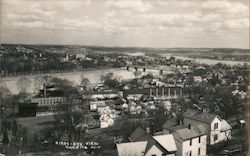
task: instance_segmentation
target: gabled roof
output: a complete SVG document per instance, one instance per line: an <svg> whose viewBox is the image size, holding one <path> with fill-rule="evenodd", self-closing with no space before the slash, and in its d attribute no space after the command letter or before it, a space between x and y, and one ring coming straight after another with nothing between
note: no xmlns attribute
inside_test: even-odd
<svg viewBox="0 0 250 156"><path fill-rule="evenodd" d="M187 118L191 118L191 119L199 121L204 123L211 124L211 123L214 119L215 118L217 117L220 121L222 119L218 116L214 114L203 112L195 111L197 110L188 109L184 114L183 116Z"/></svg>
<svg viewBox="0 0 250 156"><path fill-rule="evenodd" d="M146 141L143 141L139 142L132 142L126 143L116 144L117 148L118 156L144 156L144 153L148 142Z"/></svg>
<svg viewBox="0 0 250 156"><path fill-rule="evenodd" d="M178 122L174 120L169 120L163 125L163 129L165 129L169 130L174 126L178 125Z"/></svg>
<svg viewBox="0 0 250 156"><path fill-rule="evenodd" d="M167 135L163 135L153 136L154 140L162 146L163 148L169 152L173 152L178 150L177 149L174 139L174 138L172 134L165 134Z"/></svg>
<svg viewBox="0 0 250 156"><path fill-rule="evenodd" d="M226 131L232 129L232 127L224 120L222 120L221 123L221 131Z"/></svg>
<svg viewBox="0 0 250 156"><path fill-rule="evenodd" d="M197 114L198 113L200 113L198 111L191 109L187 109L183 115L185 117L191 117Z"/></svg>
<svg viewBox="0 0 250 156"><path fill-rule="evenodd" d="M206 135L207 132L205 127L202 125L198 125L200 126L193 127L190 129L186 128L180 129L176 131L173 133L174 137L177 141L182 142L186 140L192 139L200 136Z"/></svg>
<svg viewBox="0 0 250 156"><path fill-rule="evenodd" d="M131 137L129 137L131 141L138 141L138 138L139 140L142 136L146 135L146 131L140 127L139 127L129 136Z"/></svg>
<svg viewBox="0 0 250 156"><path fill-rule="evenodd" d="M208 134L209 130L203 125L198 125L194 127L191 127L191 129L195 131L201 135L203 135Z"/></svg>

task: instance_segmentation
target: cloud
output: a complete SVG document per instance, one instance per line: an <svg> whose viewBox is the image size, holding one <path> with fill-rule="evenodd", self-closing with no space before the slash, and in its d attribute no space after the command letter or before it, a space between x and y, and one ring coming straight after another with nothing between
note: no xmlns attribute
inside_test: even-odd
<svg viewBox="0 0 250 156"><path fill-rule="evenodd" d="M52 2L51 4L55 7L60 7L60 8L65 10L68 11L72 11L76 9L78 9L82 7L86 7L90 5L91 3L91 1L89 0L63 0L59 2L55 1L57 2Z"/></svg>
<svg viewBox="0 0 250 156"><path fill-rule="evenodd" d="M218 0L209 0L211 1L206 1L202 3L202 8L204 9L216 11L221 12L231 13L232 14L247 13L249 9L247 5L245 5L242 3L235 1Z"/></svg>
<svg viewBox="0 0 250 156"><path fill-rule="evenodd" d="M140 0L132 0L134 1L128 0L111 0L107 1L104 5L104 6L109 7L113 7L119 9L127 9L132 10L138 12L144 12L149 11L152 7L150 3Z"/></svg>
<svg viewBox="0 0 250 156"><path fill-rule="evenodd" d="M90 20L86 18L84 19L64 19L58 23L57 22L57 26L60 28L67 29L79 29L77 30L86 29L96 29L101 28L101 27L100 23L96 22L97 21Z"/></svg>
<svg viewBox="0 0 250 156"><path fill-rule="evenodd" d="M231 29L248 29L249 31L249 18L243 18L241 19L237 19L229 20L225 22L225 27Z"/></svg>
<svg viewBox="0 0 250 156"><path fill-rule="evenodd" d="M217 34L223 32L229 32L230 29L230 33L232 31L237 31L248 30L245 32L249 31L249 19L247 18L241 18L239 19L235 19L229 20L218 22L211 23L209 26L209 30L212 32L217 33Z"/></svg>
<svg viewBox="0 0 250 156"><path fill-rule="evenodd" d="M158 0L160 1L156 1L158 5L165 8L174 7L178 6L180 8L185 8L198 7L196 6L201 4L199 3L198 2L194 0L195 1L189 0Z"/></svg>

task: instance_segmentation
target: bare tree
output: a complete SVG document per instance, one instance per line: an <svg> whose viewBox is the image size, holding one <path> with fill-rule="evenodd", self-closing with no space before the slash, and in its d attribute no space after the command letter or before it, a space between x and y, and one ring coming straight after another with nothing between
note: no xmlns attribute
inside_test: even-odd
<svg viewBox="0 0 250 156"><path fill-rule="evenodd" d="M84 86L86 91L90 89L89 88L90 82L88 78L85 78L82 74L81 79L80 85L83 86Z"/></svg>

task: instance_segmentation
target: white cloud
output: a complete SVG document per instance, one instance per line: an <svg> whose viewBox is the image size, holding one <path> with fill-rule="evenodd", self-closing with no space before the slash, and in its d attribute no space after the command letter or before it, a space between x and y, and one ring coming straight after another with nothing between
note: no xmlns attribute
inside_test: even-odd
<svg viewBox="0 0 250 156"><path fill-rule="evenodd" d="M205 9L212 10L220 12L224 12L234 14L245 13L249 12L247 11L249 10L247 5L245 5L242 3L235 1L218 0L209 0L211 1L206 1L202 3L202 8Z"/></svg>
<svg viewBox="0 0 250 156"><path fill-rule="evenodd" d="M248 29L249 31L249 19L247 18L243 18L241 19L237 19L229 20L225 22L225 26L230 29Z"/></svg>
<svg viewBox="0 0 250 156"><path fill-rule="evenodd" d="M156 2L161 6L166 8L173 7L188 8L193 7L197 7L195 6L200 5L200 3L198 3L198 2L194 0L195 1L189 0L160 0Z"/></svg>
<svg viewBox="0 0 250 156"><path fill-rule="evenodd" d="M91 2L90 0L63 0L59 2L57 1L51 1L53 2L51 4L55 7L59 7L66 10L67 11L72 11L76 9L80 9L79 8L88 6L92 3Z"/></svg>
<svg viewBox="0 0 250 156"><path fill-rule="evenodd" d="M111 0L107 1L104 5L107 7L115 7L119 9L129 9L134 11L143 12L149 11L152 7L150 3L146 1L138 0L132 0L134 1L130 0Z"/></svg>

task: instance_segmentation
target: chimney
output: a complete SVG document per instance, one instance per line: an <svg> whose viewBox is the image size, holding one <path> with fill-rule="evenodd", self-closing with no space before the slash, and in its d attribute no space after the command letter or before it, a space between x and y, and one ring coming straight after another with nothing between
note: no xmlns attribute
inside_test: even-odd
<svg viewBox="0 0 250 156"><path fill-rule="evenodd" d="M43 92L45 98L46 96L46 84L44 82L43 87Z"/></svg>
<svg viewBox="0 0 250 156"><path fill-rule="evenodd" d="M146 127L146 133L149 134L150 134L150 127Z"/></svg>

